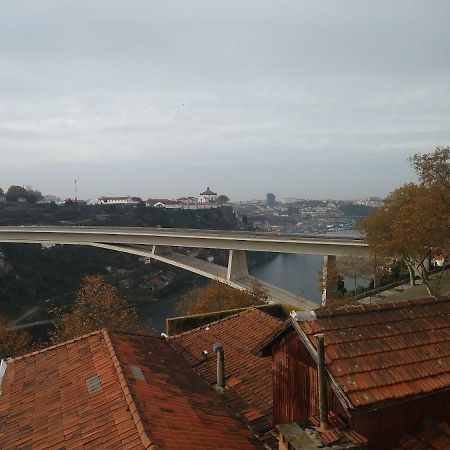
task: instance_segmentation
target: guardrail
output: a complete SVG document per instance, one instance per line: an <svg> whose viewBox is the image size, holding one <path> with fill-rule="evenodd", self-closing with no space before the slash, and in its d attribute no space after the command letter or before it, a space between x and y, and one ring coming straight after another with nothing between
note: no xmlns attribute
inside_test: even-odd
<svg viewBox="0 0 450 450"><path fill-rule="evenodd" d="M410 282L410 277L408 276L396 282L392 283L372 289L367 290L362 292L356 296L356 300L358 300L369 297L394 288L408 283ZM432 275L439 272L446 270L450 268L450 263L446 263L441 267L439 266L433 269L428 271L428 275Z"/></svg>

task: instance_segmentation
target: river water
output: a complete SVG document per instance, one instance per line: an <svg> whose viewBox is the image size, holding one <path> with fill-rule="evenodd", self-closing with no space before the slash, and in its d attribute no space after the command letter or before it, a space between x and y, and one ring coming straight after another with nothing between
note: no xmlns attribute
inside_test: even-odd
<svg viewBox="0 0 450 450"><path fill-rule="evenodd" d="M322 257L318 255L300 254L278 254L275 258L263 264L253 267L249 269L250 274L262 280L282 288L299 295L319 304L321 299L321 294L319 290L319 273L322 269ZM175 293L159 301L152 303L143 305L139 307L139 317L150 317L153 325L158 331L165 331L165 318L178 316L179 314L175 306L183 292ZM342 231L328 234L353 237L358 235L356 231ZM346 286L351 286L346 279Z"/></svg>
<svg viewBox="0 0 450 450"><path fill-rule="evenodd" d="M319 288L319 273L322 269L322 257L318 255L298 254L278 254L274 259L264 264L254 267L249 270L251 275L255 277L299 295L316 303L320 303L321 295Z"/></svg>

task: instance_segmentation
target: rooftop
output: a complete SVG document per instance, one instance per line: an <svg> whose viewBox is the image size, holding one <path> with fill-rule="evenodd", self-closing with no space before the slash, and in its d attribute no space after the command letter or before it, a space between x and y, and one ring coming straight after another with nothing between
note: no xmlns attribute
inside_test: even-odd
<svg viewBox="0 0 450 450"><path fill-rule="evenodd" d="M204 196L207 195L214 196L218 194L216 193L212 191L211 191L210 187L207 187L206 191L205 191L199 194Z"/></svg>
<svg viewBox="0 0 450 450"><path fill-rule="evenodd" d="M224 345L227 392L226 395L234 407L252 427L257 432L263 433L271 430L272 406L272 384L271 361L266 358L261 358L251 353L256 341L268 335L283 322L282 321L251 306L240 312L194 329L171 337L170 341L173 346L205 380L212 384L216 382L216 357L212 350L212 344L219 342ZM205 349L208 353L207 357L202 353Z"/></svg>
<svg viewBox="0 0 450 450"><path fill-rule="evenodd" d="M419 428L411 433L405 434L394 449L395 450L423 450L450 449L450 426L446 423L440 422L430 417L425 417L422 422Z"/></svg>
<svg viewBox="0 0 450 450"><path fill-rule="evenodd" d="M28 448L146 449L250 449L261 448L248 429L230 413L220 396L211 389L171 347L165 339L148 335L113 332L102 330L31 354L9 360L0 395L0 441L5 449Z"/></svg>
<svg viewBox="0 0 450 450"><path fill-rule="evenodd" d="M401 302L393 304L351 306L329 311L316 310L316 320L299 321L292 319L274 332L273 336L260 345L259 350L267 354L272 342L276 340L291 327L295 328L300 337L314 354L317 343L315 336L318 332L325 334L326 365L334 386L350 408L374 407L450 388L450 296L437 299L427 298Z"/></svg>

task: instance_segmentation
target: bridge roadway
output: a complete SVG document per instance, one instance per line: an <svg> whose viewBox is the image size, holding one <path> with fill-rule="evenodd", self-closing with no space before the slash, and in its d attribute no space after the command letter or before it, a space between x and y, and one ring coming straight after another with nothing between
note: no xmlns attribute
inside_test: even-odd
<svg viewBox="0 0 450 450"><path fill-rule="evenodd" d="M44 226L19 226L17 227L0 227L0 242L27 243L48 243L78 245L85 245L133 254L146 257L170 264L227 284L241 290L248 290L256 279L249 275L244 251L255 251L316 254L324 256L328 259L334 255L366 255L370 252L367 244L360 238L350 237L263 233L209 230L118 227ZM224 267L173 251L172 247L229 249L229 260L228 267ZM308 300L273 285L257 280L268 290L272 301L287 303L305 309L312 309L318 306Z"/></svg>

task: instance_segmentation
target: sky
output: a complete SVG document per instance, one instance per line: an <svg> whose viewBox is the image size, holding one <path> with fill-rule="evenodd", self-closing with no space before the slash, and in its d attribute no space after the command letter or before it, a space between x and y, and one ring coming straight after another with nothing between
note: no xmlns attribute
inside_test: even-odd
<svg viewBox="0 0 450 450"><path fill-rule="evenodd" d="M138 195L144 198L195 195L209 187L236 200L263 198L272 191L281 199L285 197L349 199L385 195L415 176L406 158L417 152L431 152L436 145L450 145L450 41L448 34L449 0L377 0L213 0L1 0L0 5L0 187L7 188L10 184L31 185L46 194L74 196L74 178L78 180L79 199L106 195Z"/></svg>

